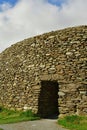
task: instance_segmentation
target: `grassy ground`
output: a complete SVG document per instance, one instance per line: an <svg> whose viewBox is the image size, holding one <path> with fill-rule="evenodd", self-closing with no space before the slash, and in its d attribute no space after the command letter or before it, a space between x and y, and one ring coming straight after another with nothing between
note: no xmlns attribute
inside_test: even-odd
<svg viewBox="0 0 87 130"><path fill-rule="evenodd" d="M0 124L14 123L23 121L34 120L38 119L40 118L36 115L31 112L33 111L27 110L26 112L20 111L21 112L18 111L8 110L4 108L0 108Z"/></svg>
<svg viewBox="0 0 87 130"><path fill-rule="evenodd" d="M82 117L74 115L70 116L67 116L58 120L58 124L59 124L65 127L65 128L69 128L71 130L87 130L87 117Z"/></svg>
<svg viewBox="0 0 87 130"><path fill-rule="evenodd" d="M3 130L1 127L0 130Z"/></svg>

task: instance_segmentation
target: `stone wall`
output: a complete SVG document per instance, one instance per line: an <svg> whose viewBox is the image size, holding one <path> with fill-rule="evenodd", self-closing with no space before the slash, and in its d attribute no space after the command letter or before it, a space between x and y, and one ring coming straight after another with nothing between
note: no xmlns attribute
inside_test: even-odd
<svg viewBox="0 0 87 130"><path fill-rule="evenodd" d="M59 113L60 115L73 114L87 114L87 68L87 26L80 26L78 27L68 28L66 29L55 31L41 35L26 39L13 45L9 48L8 48L0 54L0 105L2 105L5 107L12 109L19 109L17 110L26 109L31 109L36 113L38 113L38 100L40 96L40 93L42 89L41 82L44 81L54 81L58 82L59 86L58 95L58 107Z"/></svg>

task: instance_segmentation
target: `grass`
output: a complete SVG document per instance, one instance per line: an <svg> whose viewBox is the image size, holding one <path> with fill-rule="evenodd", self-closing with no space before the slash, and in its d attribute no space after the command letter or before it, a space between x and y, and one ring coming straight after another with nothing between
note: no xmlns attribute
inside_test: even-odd
<svg viewBox="0 0 87 130"><path fill-rule="evenodd" d="M28 110L24 112L25 111L16 111L10 110L3 108L0 107L0 124L4 124L13 123L25 121L34 120L41 119L35 114L33 114L31 110ZM0 128L0 130L1 130L1 129Z"/></svg>
<svg viewBox="0 0 87 130"><path fill-rule="evenodd" d="M3 130L1 127L0 130Z"/></svg>
<svg viewBox="0 0 87 130"><path fill-rule="evenodd" d="M69 128L71 130L87 130L87 117L86 116L82 117L84 116L71 115L73 116L67 116L58 120L58 124L59 124L65 127L65 128Z"/></svg>

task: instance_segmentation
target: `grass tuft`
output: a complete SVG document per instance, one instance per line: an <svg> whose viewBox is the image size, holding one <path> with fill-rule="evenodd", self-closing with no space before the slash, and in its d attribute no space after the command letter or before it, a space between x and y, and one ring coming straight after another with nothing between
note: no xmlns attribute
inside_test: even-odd
<svg viewBox="0 0 87 130"><path fill-rule="evenodd" d="M26 112L22 111L18 111L10 110L3 108L2 108L0 112L0 124L14 123L24 121L34 120L41 119L39 117L30 110L24 111Z"/></svg>
<svg viewBox="0 0 87 130"><path fill-rule="evenodd" d="M65 128L69 128L71 130L75 130L73 129L78 130L87 130L87 117L83 116L85 117L74 115L70 115L72 116L67 116L58 120L58 124L59 124L65 127Z"/></svg>
<svg viewBox="0 0 87 130"><path fill-rule="evenodd" d="M1 127L0 130L3 130Z"/></svg>
<svg viewBox="0 0 87 130"><path fill-rule="evenodd" d="M34 114L33 114L31 110L26 110L28 111L21 112L20 116L30 117L34 117L36 115Z"/></svg>

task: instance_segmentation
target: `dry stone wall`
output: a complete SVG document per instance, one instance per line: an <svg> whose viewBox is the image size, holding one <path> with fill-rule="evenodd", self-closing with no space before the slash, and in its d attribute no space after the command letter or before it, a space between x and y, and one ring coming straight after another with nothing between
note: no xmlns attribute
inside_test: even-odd
<svg viewBox="0 0 87 130"><path fill-rule="evenodd" d="M40 94L41 88L41 81L57 81L59 85L58 96L58 107L59 113L60 115L73 114L86 114L87 116L87 26L81 26L77 27L74 27L61 30L55 31L41 35L26 39L13 45L9 48L8 48L0 54L0 105L11 109L16 109L20 110L27 109L31 109L36 113L38 113L38 101Z"/></svg>

